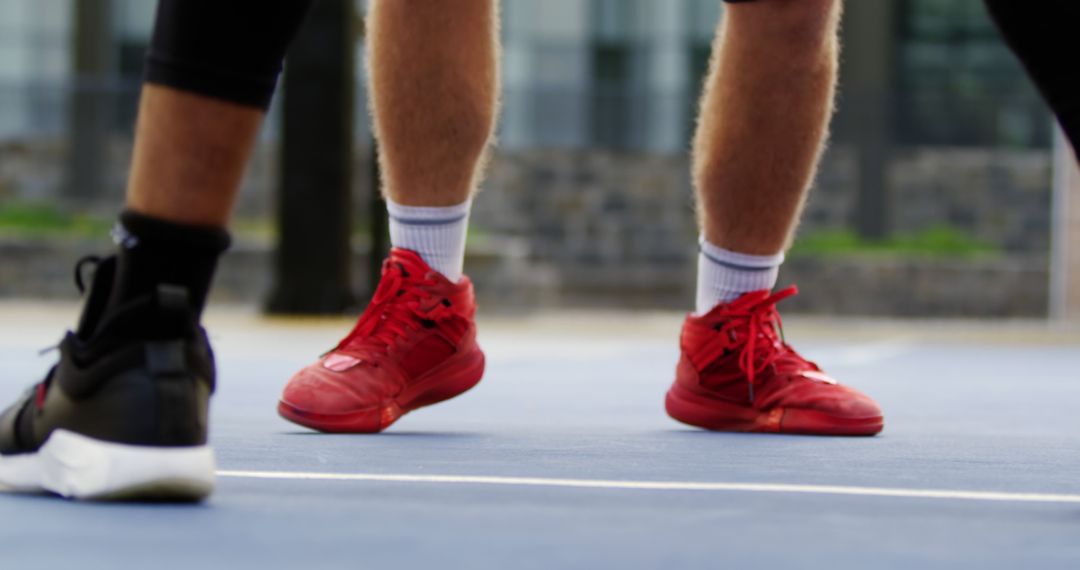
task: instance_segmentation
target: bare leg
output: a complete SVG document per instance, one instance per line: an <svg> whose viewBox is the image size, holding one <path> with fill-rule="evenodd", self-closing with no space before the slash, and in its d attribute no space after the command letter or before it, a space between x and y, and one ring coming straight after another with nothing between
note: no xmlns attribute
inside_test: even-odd
<svg viewBox="0 0 1080 570"><path fill-rule="evenodd" d="M385 195L405 206L449 206L465 202L473 191L494 129L498 96L498 13L496 0L376 0L370 12L370 75L372 108L379 145Z"/></svg>
<svg viewBox="0 0 1080 570"><path fill-rule="evenodd" d="M177 223L222 227L226 225L264 114L261 109L152 84L145 84L141 96L132 166L127 191L127 207L138 213Z"/></svg>
<svg viewBox="0 0 1080 570"><path fill-rule="evenodd" d="M761 0L729 5L716 42L713 64L702 101L701 118L695 142L694 178L699 196L704 237L699 262L697 314L688 316L680 336L682 356L665 403L669 415L682 422L712 430L844 435L873 435L883 428L882 411L870 397L835 382L796 352L783 338L775 303L795 293L794 287L771 294L778 268L821 152L831 109L836 71L839 0Z"/></svg>
<svg viewBox="0 0 1080 570"><path fill-rule="evenodd" d="M83 258L76 266L76 278L83 289L84 262L95 262L79 325L58 347L59 362L38 385L0 415L0 455L18 454L23 462L13 469L7 457L0 457L0 486L52 492L74 498L174 499L188 501L204 498L214 486L214 463L207 432L209 397L216 383L213 356L205 332L198 324L217 260L230 241L224 229L266 106L270 101L286 48L309 4L302 0L160 0L147 59L127 201L116 228L117 250L112 256Z"/></svg>
<svg viewBox="0 0 1080 570"><path fill-rule="evenodd" d="M471 281L461 276L469 207L497 116L497 0L375 0L369 17L371 98L388 209L392 249L373 299L353 330L334 349L294 375L285 388L277 410L287 420L323 431L368 433L381 431L412 409L454 397L477 383L483 374L483 355L475 340L475 302Z"/></svg>
<svg viewBox="0 0 1080 570"><path fill-rule="evenodd" d="M703 235L711 243L728 250L757 255L780 253L787 245L822 150L831 113L838 56L837 32L840 9L839 0L765 0L727 6L714 47L713 60L701 103L699 124L694 142L693 176L697 191Z"/></svg>

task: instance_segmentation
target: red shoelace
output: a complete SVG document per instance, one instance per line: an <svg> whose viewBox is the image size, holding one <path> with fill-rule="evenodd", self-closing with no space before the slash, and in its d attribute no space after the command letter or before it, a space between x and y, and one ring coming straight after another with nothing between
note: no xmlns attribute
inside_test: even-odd
<svg viewBox="0 0 1080 570"><path fill-rule="evenodd" d="M428 291L427 287L437 284L436 280L411 274L398 262L389 259L384 262L380 283L369 305L352 330L334 349L365 354L382 353L395 346L396 342L421 327L436 327L439 320L452 315L449 301L445 299L439 300Z"/></svg>
<svg viewBox="0 0 1080 570"><path fill-rule="evenodd" d="M747 379L750 401L754 402L754 384L756 377L774 363L786 364L794 368L817 367L800 356L783 341L782 320L775 306L778 302L798 294L797 286L793 286L751 302L734 301L717 315L719 321L716 334L701 350L697 356L705 367L734 350L739 350L738 367Z"/></svg>

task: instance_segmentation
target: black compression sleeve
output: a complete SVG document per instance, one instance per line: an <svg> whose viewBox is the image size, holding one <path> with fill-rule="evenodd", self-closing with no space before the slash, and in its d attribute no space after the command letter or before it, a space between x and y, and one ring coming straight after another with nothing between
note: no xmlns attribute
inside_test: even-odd
<svg viewBox="0 0 1080 570"><path fill-rule="evenodd" d="M154 29L146 60L145 81L264 109L269 106L287 48L302 22L311 0L159 0Z"/></svg>
<svg viewBox="0 0 1080 570"><path fill-rule="evenodd" d="M990 13L1010 46L1019 58L1058 118L1074 149L1080 149L1080 73L1076 65L1076 57L1080 50L1080 38L1074 28L1080 20L1080 0L1043 0L1036 2L1021 0L985 0Z"/></svg>

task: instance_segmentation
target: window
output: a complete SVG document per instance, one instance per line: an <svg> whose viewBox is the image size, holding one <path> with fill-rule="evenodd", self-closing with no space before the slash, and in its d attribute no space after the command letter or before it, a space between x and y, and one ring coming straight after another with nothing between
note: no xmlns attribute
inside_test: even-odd
<svg viewBox="0 0 1080 570"><path fill-rule="evenodd" d="M967 145L1046 146L1050 141L1050 120L1044 104L1018 62L1001 39L985 11L981 0L906 0L900 21L900 41L897 68L899 86L895 130L898 141L903 144Z"/></svg>

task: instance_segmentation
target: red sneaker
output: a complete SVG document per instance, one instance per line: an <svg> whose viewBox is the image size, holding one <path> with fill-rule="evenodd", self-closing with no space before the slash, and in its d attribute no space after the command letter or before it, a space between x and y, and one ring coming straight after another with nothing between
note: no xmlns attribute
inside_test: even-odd
<svg viewBox="0 0 1080 570"><path fill-rule="evenodd" d="M467 277L454 284L432 269L413 251L395 248L384 263L380 283L371 302L352 331L332 350L291 378L278 405L278 413L289 421L324 432L372 433L382 431L407 412L457 396L479 383L484 369L484 356L476 342L476 329L473 320L476 308L472 284Z"/></svg>
<svg viewBox="0 0 1080 570"><path fill-rule="evenodd" d="M674 383L666 397L666 410L671 417L687 424L712 430L727 431L833 435L874 435L883 429L882 411L871 398L830 378L815 364L803 358L783 340L780 317L774 305L779 301L796 294L798 290L793 286L772 295L766 290L748 293L699 317L691 315L685 321L680 338L681 354Z"/></svg>

